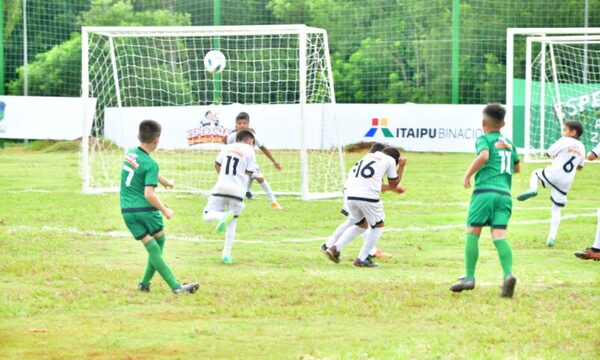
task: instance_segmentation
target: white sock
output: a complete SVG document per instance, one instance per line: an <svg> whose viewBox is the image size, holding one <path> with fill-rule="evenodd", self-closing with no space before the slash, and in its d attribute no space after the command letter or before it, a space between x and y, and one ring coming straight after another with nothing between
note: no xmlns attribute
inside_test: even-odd
<svg viewBox="0 0 600 360"><path fill-rule="evenodd" d="M269 184L265 179L260 185L262 188L265 194L266 194L270 201L272 203L276 202L276 199Z"/></svg>
<svg viewBox="0 0 600 360"><path fill-rule="evenodd" d="M341 252L342 249L356 237L360 235L366 231L366 229L358 227L357 225L352 225L344 231L338 240L335 245L337 250Z"/></svg>
<svg viewBox="0 0 600 360"><path fill-rule="evenodd" d="M333 244L334 246L344 231L349 227L353 225L353 224L350 219L346 219L342 224L338 225L331 237L327 240L326 245L327 247L331 247Z"/></svg>
<svg viewBox="0 0 600 360"><path fill-rule="evenodd" d="M213 221L218 221L222 219L225 214L225 212L221 211L206 211L203 216L203 220L208 222Z"/></svg>
<svg viewBox="0 0 600 360"><path fill-rule="evenodd" d="M531 173L530 182L530 189L533 190L537 191L538 189L538 185L539 179L537 175L536 174L537 170L536 170Z"/></svg>
<svg viewBox="0 0 600 360"><path fill-rule="evenodd" d="M377 247L375 246L372 248L371 249L369 253L369 255L374 256L376 255L377 251Z"/></svg>
<svg viewBox="0 0 600 360"><path fill-rule="evenodd" d="M234 218L228 225L226 229L224 250L223 248L222 255L223 257L227 256L231 256L231 252L234 239L236 231L236 219Z"/></svg>
<svg viewBox="0 0 600 360"><path fill-rule="evenodd" d="M254 178L250 176L248 181L247 192L251 192L252 185L254 180Z"/></svg>
<svg viewBox="0 0 600 360"><path fill-rule="evenodd" d="M561 207L558 206L554 204L552 207L551 212L551 224L550 228L549 239L554 239L555 241L557 234L558 230L561 219Z"/></svg>
<svg viewBox="0 0 600 360"><path fill-rule="evenodd" d="M365 261L370 251L376 247L376 245L380 238L383 232L383 227L378 228L373 228L368 232L368 236L361 249L359 253L358 257L361 261Z"/></svg>
<svg viewBox="0 0 600 360"><path fill-rule="evenodd" d="M598 209L597 212L597 227L596 238L594 242L593 247L597 249L600 249L600 209Z"/></svg>

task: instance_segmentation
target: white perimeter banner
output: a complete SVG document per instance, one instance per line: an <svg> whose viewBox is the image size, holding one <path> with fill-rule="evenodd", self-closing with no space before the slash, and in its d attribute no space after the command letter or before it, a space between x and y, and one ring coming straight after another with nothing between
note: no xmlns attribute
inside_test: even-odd
<svg viewBox="0 0 600 360"><path fill-rule="evenodd" d="M305 142L308 149L326 149L331 147L333 139L333 108L337 117L339 142L346 145L363 141L370 142L375 141L402 148L409 151L456 152L473 152L475 148L475 139L482 134L481 123L483 105L350 104L338 104L334 107L308 104L306 114L307 121ZM107 108L105 112L104 136L122 147L132 147L137 145L137 131L139 123L146 118L159 121L163 128L159 148L168 149L217 149L220 137L234 128L236 115L242 110L250 114L250 125L256 132L258 139L270 149L299 149L301 144L300 105L234 105L218 106L147 107L131 108ZM508 125L503 132L510 135L512 130Z"/></svg>
<svg viewBox="0 0 600 360"><path fill-rule="evenodd" d="M87 109L84 109L84 101L80 98L58 97L14 96L0 96L0 138L11 139L37 139L70 140L81 138L84 131L83 124L86 110L90 117L93 116L96 103L96 98L88 98ZM91 133L91 121L86 130L87 135Z"/></svg>

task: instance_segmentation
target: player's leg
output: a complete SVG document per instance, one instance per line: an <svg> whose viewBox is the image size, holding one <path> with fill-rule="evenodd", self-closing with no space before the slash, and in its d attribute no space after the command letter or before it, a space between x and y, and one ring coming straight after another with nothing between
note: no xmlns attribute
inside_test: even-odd
<svg viewBox="0 0 600 360"><path fill-rule="evenodd" d="M372 262L369 256L370 251L375 248L383 232L385 216L382 200L376 203L365 203L362 207L364 213L367 221L371 227L355 262L354 265L360 267L373 267L378 266L376 263Z"/></svg>
<svg viewBox="0 0 600 360"><path fill-rule="evenodd" d="M352 201L348 203L349 209L350 217L354 219L360 219L357 223L347 228L342 234L336 243L327 249L326 253L331 260L339 264L339 257L341 252L349 242L366 231L368 226L367 222L358 202Z"/></svg>
<svg viewBox="0 0 600 360"><path fill-rule="evenodd" d="M271 204L272 209L281 210L282 208L278 203L269 183L266 181L264 177L260 176L256 176L254 177L261 187L268 198Z"/></svg>
<svg viewBox="0 0 600 360"><path fill-rule="evenodd" d="M512 250L506 236L506 229L508 225L512 210L512 197L498 194L494 200L494 212L492 222L492 237L494 245L497 251L503 272L503 283L501 297L512 297L513 295L517 280L512 271L513 263Z"/></svg>
<svg viewBox="0 0 600 360"><path fill-rule="evenodd" d="M557 234L559 227L561 219L561 209L566 205L567 197L561 192L553 188L552 187L551 196L551 200L553 203L551 210L551 220L550 231L546 242L546 246L551 247L555 245Z"/></svg>
<svg viewBox="0 0 600 360"><path fill-rule="evenodd" d="M597 211L597 226L596 237L592 247L587 248L584 250L575 253L574 255L579 258L585 260L590 260L600 261L600 208Z"/></svg>
<svg viewBox="0 0 600 360"><path fill-rule="evenodd" d="M227 208L231 210L234 214L233 220L228 223L226 227L224 247L222 251L222 262L225 264L231 264L233 260L231 255L232 251L233 244L236 232L237 219L241 214L245 206L245 205L242 201L238 201L234 199L229 199L226 204Z"/></svg>
<svg viewBox="0 0 600 360"><path fill-rule="evenodd" d="M529 189L516 196L519 201L523 201L538 195L538 182L541 182L544 187L546 186L545 182L542 175L543 168L534 170L531 174L530 179Z"/></svg>
<svg viewBox="0 0 600 360"><path fill-rule="evenodd" d="M146 269L140 282L138 285L138 290L143 291L150 292L150 282L155 274L156 270L152 265L149 258L146 267ZM155 231L151 234L154 238L159 246L161 254L164 254L164 246L166 239L163 229L159 231Z"/></svg>
<svg viewBox="0 0 600 360"><path fill-rule="evenodd" d="M330 247L336 244L340 237L343 233L345 230L354 225L355 221L351 218L347 217L344 222L338 225L334 232L329 238L321 247L325 250Z"/></svg>
<svg viewBox="0 0 600 360"><path fill-rule="evenodd" d="M492 210L493 206L490 201L491 193L480 193L478 194L473 194L470 202L467 223L467 231L465 237L465 246L464 250L465 266L465 272L458 282L454 284L450 287L450 291L457 292L461 292L465 290L472 290L475 286L475 276L474 276L479 254L479 249L478 244L482 227L489 224L491 221Z"/></svg>
<svg viewBox="0 0 600 360"><path fill-rule="evenodd" d="M247 199L251 200L252 198L253 200L254 196L251 191L252 186L254 179L253 175L252 177L251 175L248 180L247 190L245 195Z"/></svg>
<svg viewBox="0 0 600 360"><path fill-rule="evenodd" d="M227 210L226 203L228 199L227 197L217 196L211 195L208 199L207 204L205 207L203 215L203 220L207 222L218 221L217 225L215 227L215 232L223 232L226 228L229 223L233 220L235 215L233 211Z"/></svg>

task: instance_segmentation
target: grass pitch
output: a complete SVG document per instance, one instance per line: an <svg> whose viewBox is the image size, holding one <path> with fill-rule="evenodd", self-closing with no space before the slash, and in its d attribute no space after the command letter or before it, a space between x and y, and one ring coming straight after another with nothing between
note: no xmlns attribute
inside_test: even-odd
<svg viewBox="0 0 600 360"><path fill-rule="evenodd" d="M462 176L473 155L410 153L403 183L407 190L405 195L385 194L386 229L379 246L395 256L376 269L361 269L351 266L361 243L358 239L347 248L339 265L329 262L320 252L318 247L343 219L339 212L341 199L304 202L287 196L279 199L285 211L272 211L264 196L249 202L238 224L238 240L234 245L232 267L220 264L222 237L212 234L213 224L202 223L201 213L207 198L164 192L160 196L177 214L172 221L165 220L167 239L165 258L179 281L199 281L202 289L195 295L174 297L159 276L154 278L149 295L135 290L147 259L143 247L128 235L119 213L118 194L81 195L77 152L67 151L33 151L12 145L0 152L0 358L240 358L328 358L332 359L403 358L591 358L600 356L597 313L600 296L600 264L576 259L572 253L590 245L596 233L596 210L600 205L597 181L600 167L589 164L577 177L569 196L555 249L544 248L550 218L548 192L522 203L515 201L508 238L513 248L514 270L519 280L514 299L500 299L501 269L488 231L481 235L476 290L460 294L449 293L448 288L463 271L464 225L470 192L461 187ZM526 189L530 171L539 165L523 164L523 172L514 177L513 194ZM348 165L360 154L348 154Z"/></svg>

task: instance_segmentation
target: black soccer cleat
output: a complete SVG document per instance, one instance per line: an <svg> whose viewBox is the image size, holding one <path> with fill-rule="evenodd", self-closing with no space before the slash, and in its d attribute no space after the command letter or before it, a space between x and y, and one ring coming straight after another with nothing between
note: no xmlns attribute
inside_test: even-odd
<svg viewBox="0 0 600 360"><path fill-rule="evenodd" d="M516 277L515 277L511 274L504 280L502 288L501 297L512 298L513 296L517 280Z"/></svg>
<svg viewBox="0 0 600 360"><path fill-rule="evenodd" d="M328 248L326 244L327 243L323 243L320 247L320 248L323 253L327 253L326 252Z"/></svg>
<svg viewBox="0 0 600 360"><path fill-rule="evenodd" d="M368 267L366 268L378 267L379 265L375 262L374 262L368 257L363 261L362 261L358 258L356 258L353 264L354 266L359 267Z"/></svg>
<svg viewBox="0 0 600 360"><path fill-rule="evenodd" d="M592 248L586 248L585 250L577 252L574 255L580 259L585 260L589 260L600 261L600 251L598 251Z"/></svg>
<svg viewBox="0 0 600 360"><path fill-rule="evenodd" d="M245 195L247 199L251 200L254 199L254 195L251 193L253 192L247 191Z"/></svg>
<svg viewBox="0 0 600 360"><path fill-rule="evenodd" d="M196 283L192 283L188 284L184 283L185 284L181 284L178 288L172 290L174 294L187 293L193 294L194 293L198 290L200 284Z"/></svg>
<svg viewBox="0 0 600 360"><path fill-rule="evenodd" d="M340 261L340 252L338 252L336 246L334 245L330 247L325 251L325 253L329 259L335 263L339 263Z"/></svg>
<svg viewBox="0 0 600 360"><path fill-rule="evenodd" d="M150 292L150 284L146 284L140 283L137 285L137 289L140 291L145 292Z"/></svg>
<svg viewBox="0 0 600 360"><path fill-rule="evenodd" d="M450 291L454 292L459 293L465 290L473 290L475 286L475 280L474 278L470 279L467 279L463 278L449 288Z"/></svg>

